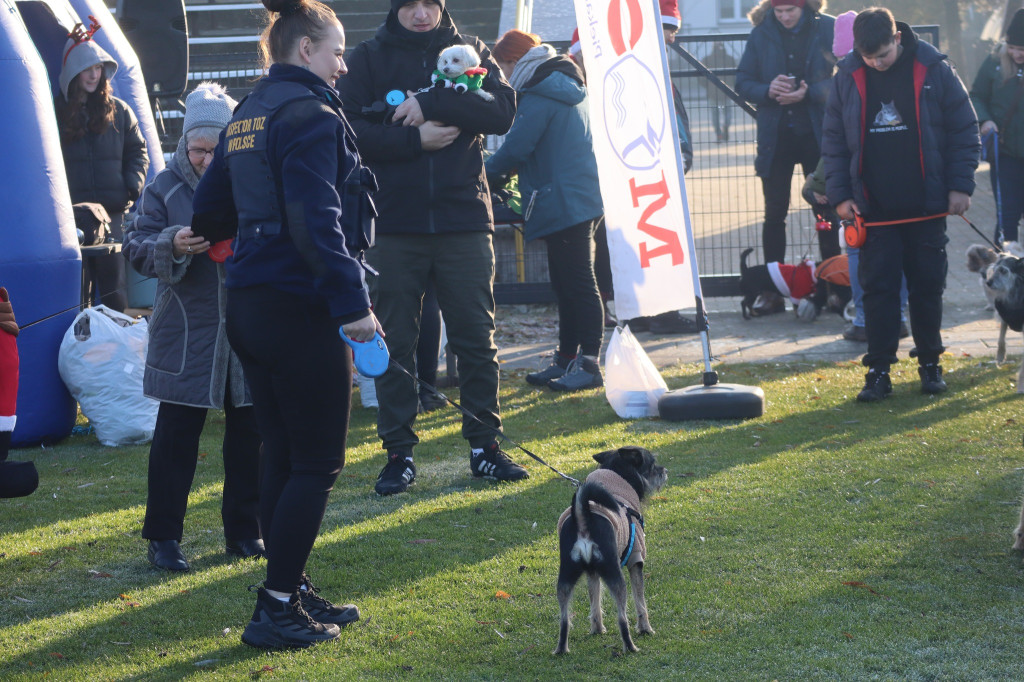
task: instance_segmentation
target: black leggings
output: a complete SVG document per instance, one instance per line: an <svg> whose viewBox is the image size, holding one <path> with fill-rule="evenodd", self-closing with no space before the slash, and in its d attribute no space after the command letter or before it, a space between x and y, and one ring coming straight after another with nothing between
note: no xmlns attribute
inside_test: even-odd
<svg viewBox="0 0 1024 682"><path fill-rule="evenodd" d="M595 220L590 220L564 229L543 238L547 245L547 250L550 281L557 298L559 323L559 352L564 356L576 356L578 346L584 356L599 356L603 336L603 309L594 270L594 240Z"/></svg>
<svg viewBox="0 0 1024 682"><path fill-rule="evenodd" d="M252 395L263 446L263 477L260 495L260 516L268 558L265 588L290 594L296 591L321 524L332 487L344 464L345 444L348 429L352 379L351 355L323 301L260 286L228 290L227 327L229 341L241 360Z"/></svg>

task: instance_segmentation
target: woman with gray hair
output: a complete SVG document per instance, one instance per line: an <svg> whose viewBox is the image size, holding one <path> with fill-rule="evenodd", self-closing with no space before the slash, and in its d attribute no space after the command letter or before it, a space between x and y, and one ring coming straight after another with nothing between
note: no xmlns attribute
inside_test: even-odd
<svg viewBox="0 0 1024 682"><path fill-rule="evenodd" d="M154 310L149 323L149 343L144 380L144 394L161 402L149 458L147 510L142 535L149 540L148 558L157 568L184 572L190 567L180 548L187 500L197 464L200 435L209 409L225 410L225 432L222 449L225 469L222 509L227 554L245 557L264 557L258 514L258 496L260 438L239 360L228 344L224 322L226 306L223 266L207 241L191 231L193 193L237 104L218 83L203 82L186 99L184 133L168 166L145 188L133 220L125 230L123 252L138 273L158 279Z"/></svg>

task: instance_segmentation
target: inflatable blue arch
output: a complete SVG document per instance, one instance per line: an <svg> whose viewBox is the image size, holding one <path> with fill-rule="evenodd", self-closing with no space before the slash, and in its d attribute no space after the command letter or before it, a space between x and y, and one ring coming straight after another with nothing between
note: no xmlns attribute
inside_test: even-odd
<svg viewBox="0 0 1024 682"><path fill-rule="evenodd" d="M69 435L76 418L76 405L63 384L57 369L58 349L64 334L74 319L81 296L81 263L52 98L57 91L64 43L72 26L92 15L103 26L94 39L120 63L112 84L113 92L135 110L151 153L150 178L163 167L163 158L138 59L105 5L99 0L0 0L0 91L4 91L4 105L0 112L0 128L6 131L4 153L0 158L0 245L0 285L8 288L19 325L28 325L17 338L21 361L16 426L11 442L17 446L56 441Z"/></svg>

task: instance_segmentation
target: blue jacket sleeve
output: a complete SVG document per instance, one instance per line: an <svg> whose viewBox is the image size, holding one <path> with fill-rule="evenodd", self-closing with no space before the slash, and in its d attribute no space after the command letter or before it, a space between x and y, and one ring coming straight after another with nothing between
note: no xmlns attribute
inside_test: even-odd
<svg viewBox="0 0 1024 682"><path fill-rule="evenodd" d="M487 175L502 175L516 170L535 150L539 140L546 132L554 112L552 108L544 107L537 97L527 97L522 100L511 128L506 136L502 145L486 162Z"/></svg>
<svg viewBox="0 0 1024 682"><path fill-rule="evenodd" d="M943 99L941 104L946 124L947 143L946 154L945 182L950 191L957 191L972 195L975 188L975 172L979 163L981 148L978 119L965 87L953 69L946 61L939 65L941 71Z"/></svg>
<svg viewBox="0 0 1024 682"><path fill-rule="evenodd" d="M742 54L736 78L736 92L749 102L759 106L771 102L768 96L768 92L770 83L760 81L759 67L763 57L760 53L760 31L755 27Z"/></svg>
<svg viewBox="0 0 1024 682"><path fill-rule="evenodd" d="M849 199L854 199L852 186L851 169L852 156L846 134L844 112L847 107L860 105L857 101L850 102L844 101L843 94L855 92L852 84L844 91L843 84L852 80L848 75L839 74L832 80L831 93L828 98L823 123L822 155L826 180L827 194L830 204L835 206Z"/></svg>

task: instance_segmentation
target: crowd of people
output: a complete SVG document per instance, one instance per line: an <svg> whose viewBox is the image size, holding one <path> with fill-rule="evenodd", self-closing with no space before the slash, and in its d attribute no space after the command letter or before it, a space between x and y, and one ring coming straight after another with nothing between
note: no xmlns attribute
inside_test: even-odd
<svg viewBox="0 0 1024 682"><path fill-rule="evenodd" d="M492 46L460 33L442 0L395 0L375 36L347 52L344 28L330 7L316 0L263 0L270 20L259 42L266 74L240 104L216 83L202 83L186 97L183 133L167 168L143 187L149 159L133 113L109 91L116 64L80 26L67 41L56 106L72 200L102 206L118 237L124 215L123 255L137 272L158 280L143 391L161 403L150 453L145 525L149 561L164 570L190 570L180 546L201 434L209 409L225 411L223 521L227 554L266 559L266 576L242 640L256 647L301 647L336 638L360 614L354 605L333 605L315 589L306 568L335 481L344 465L353 381L352 353L338 332L359 344L382 335L392 355L391 369L375 379L378 435L387 458L374 486L380 496L402 493L417 480L415 418L432 396L416 379L436 370L439 310L457 365L470 474L497 481L521 481L529 474L502 451L495 322L492 186L518 173L526 239L543 239L558 310L558 344L551 365L525 377L532 384L566 392L600 387L604 316L600 232L603 214L589 120L585 54L575 48L564 56L533 34L511 29ZM1017 11L1002 43L982 67L969 94L945 56L881 7L831 18L820 0L763 0L749 15L755 25L736 70L736 92L758 107L756 169L766 198L762 238L765 262L784 262L792 177L797 163L811 179L808 198L822 210L868 226L851 276L867 349L865 385L857 400L878 401L888 396L901 331L901 288L905 287L922 391L942 393L942 295L947 267L945 219L968 210L984 134L999 160L997 183L1016 188L1024 171L1024 10ZM452 45L470 46L480 57L482 98L429 84L440 52ZM1024 207L1017 192L1003 192L997 238L1016 239ZM123 290L123 260L97 263L94 275L102 301ZM14 423L9 381L0 381L0 464ZM718 141L730 139L730 110L717 87L709 93ZM694 163L688 116L677 91L673 94L686 171ZM0 288L0 341L10 347L18 329L5 291ZM681 25L676 0L663 0L661 21L669 42ZM504 135L504 145L485 161L481 141L484 135ZM761 315L780 311L786 301L767 292L758 305ZM708 57L718 69L735 66L719 42ZM4 495L32 492L36 471L21 468L24 481ZM681 324L674 312L648 320L653 330ZM839 253L838 230L820 244L823 258Z"/></svg>

